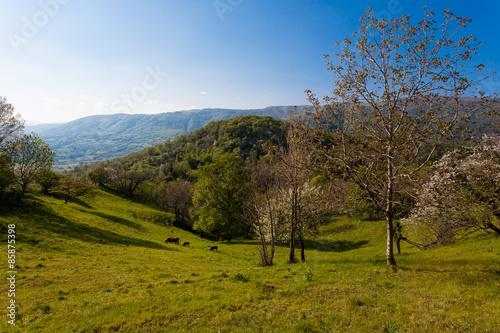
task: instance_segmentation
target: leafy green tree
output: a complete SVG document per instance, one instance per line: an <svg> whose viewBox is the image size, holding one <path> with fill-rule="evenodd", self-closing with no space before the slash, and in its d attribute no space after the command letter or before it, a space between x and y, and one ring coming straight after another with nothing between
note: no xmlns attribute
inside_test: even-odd
<svg viewBox="0 0 500 333"><path fill-rule="evenodd" d="M0 198L6 197L5 196L8 187L13 184L14 184L15 180L15 175L13 171L12 164L8 155L4 154L0 154ZM4 200L1 201L4 202Z"/></svg>
<svg viewBox="0 0 500 333"><path fill-rule="evenodd" d="M58 174L49 168L43 168L37 173L36 178L36 182L40 185L42 189L42 193L45 195L48 195L50 189L56 186L60 177Z"/></svg>
<svg viewBox="0 0 500 333"><path fill-rule="evenodd" d="M14 165L15 178L16 182L21 188L22 194L26 192L28 185L32 183L40 170L45 169L50 169L54 161L55 152L50 149L49 145L39 138L37 134L32 133L10 141L5 144L4 151L9 155L11 160Z"/></svg>
<svg viewBox="0 0 500 333"><path fill-rule="evenodd" d="M250 177L249 171L244 168L241 157L228 153L219 156L213 163L203 166L200 170L198 181L195 187L193 199L193 214L195 218L194 228L197 230L216 237L220 239L225 239L229 241L233 238L245 234L246 228L243 213L243 206L248 195L248 185Z"/></svg>
<svg viewBox="0 0 500 333"><path fill-rule="evenodd" d="M65 203L66 205L71 197L89 196L93 196L96 192L97 189L95 185L90 184L82 180L66 176L63 176L58 183L57 189L63 192L65 196Z"/></svg>
<svg viewBox="0 0 500 333"><path fill-rule="evenodd" d="M91 182L100 186L104 186L109 180L109 176L107 171L101 166L98 166L92 170L87 173L87 177Z"/></svg>
<svg viewBox="0 0 500 333"><path fill-rule="evenodd" d="M492 101L485 94L476 90L478 81L473 78L484 69L483 65L472 67L470 62L480 43L472 35L464 36L462 31L471 20L455 16L449 11L444 12L444 22L439 26L433 17L434 12L426 12L424 19L412 26L408 15L391 20L378 20L372 11L370 7L361 19L361 28L343 41L341 51L335 54L338 59L327 61L328 71L333 72L335 79L333 95L325 97L322 103L311 91L307 91L309 101L315 106L310 121L304 128L312 128L311 135L313 146L322 165L347 176L363 190L378 211L383 212L387 229L386 256L388 265L396 265L393 250L395 203L402 179L412 179L418 171L426 165L433 155L438 144L449 135L458 132L461 124Z"/></svg>

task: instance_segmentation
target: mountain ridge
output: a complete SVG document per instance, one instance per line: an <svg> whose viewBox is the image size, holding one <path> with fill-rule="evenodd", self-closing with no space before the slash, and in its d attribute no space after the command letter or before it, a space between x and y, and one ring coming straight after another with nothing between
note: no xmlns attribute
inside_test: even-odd
<svg viewBox="0 0 500 333"><path fill-rule="evenodd" d="M55 169L64 169L71 168L77 165L121 157L133 152L146 148L200 128L211 121L228 119L236 116L252 114L263 116L270 116L277 119L286 119L293 113L303 113L303 106L271 106L260 109L235 109L213 108L198 109L152 114L124 114L94 115L80 118L57 126L46 124L26 127L26 132L33 131L39 135L57 153L54 165Z"/></svg>

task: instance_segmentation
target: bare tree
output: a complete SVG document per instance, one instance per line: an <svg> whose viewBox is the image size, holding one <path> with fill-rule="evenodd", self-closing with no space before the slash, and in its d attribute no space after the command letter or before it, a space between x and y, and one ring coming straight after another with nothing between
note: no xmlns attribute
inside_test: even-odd
<svg viewBox="0 0 500 333"><path fill-rule="evenodd" d="M153 177L153 174L151 170L147 168L145 169L136 169L138 170L127 169L124 165L119 163L115 163L115 164L109 167L105 168L109 178L118 188L126 196L132 198L137 189L138 189L139 185L147 181Z"/></svg>
<svg viewBox="0 0 500 333"><path fill-rule="evenodd" d="M191 227L189 213L189 209L192 205L193 187L191 183L185 180L180 179L175 181L160 184L156 190L158 196L157 203L160 207L166 210L171 209L174 211L176 222L185 224L186 226Z"/></svg>
<svg viewBox="0 0 500 333"><path fill-rule="evenodd" d="M312 156L303 133L293 126L291 126L287 135L286 142L274 147L271 152L277 160L276 166L278 175L281 179L277 184L278 186L273 195L274 204L284 222L280 227L279 235L281 239L289 241L289 262L295 262L295 253L296 241L298 241L301 251L301 260L305 262L305 239L311 235L311 231L316 230L319 218L325 214L331 206L331 202L327 203L325 199L329 198L323 187L311 185L314 175L312 169Z"/></svg>
<svg viewBox="0 0 500 333"><path fill-rule="evenodd" d="M463 36L462 31L471 20L455 16L449 11L444 11L444 22L440 25L434 20L434 12L426 12L424 18L415 25L410 25L410 17L406 16L391 20L378 20L369 7L362 18L360 30L336 45L342 45L341 51L335 54L335 61L326 56L328 69L335 77L335 86L332 97L325 97L323 103L310 91L306 91L309 100L314 106L314 111L310 113L312 120L305 123L313 129L311 137L315 151L324 164L354 181L366 194L376 209L384 214L387 231L386 254L388 266L396 264L393 252L394 216L397 190L402 179L411 179L417 171L427 164L440 142L457 131L460 125L472 115L487 106L490 99L476 89L478 82L473 76L484 69L483 64L472 68L469 64L480 43L472 36Z"/></svg>
<svg viewBox="0 0 500 333"><path fill-rule="evenodd" d="M245 218L248 224L257 235L260 241L259 246L260 260L261 266L269 266L273 265L273 260L280 233L279 227L283 220L281 213L277 206L276 193L281 179L277 174L276 167L272 158L268 156L262 159L258 165L252 170L253 182L253 188L249 195L248 200L244 203Z"/></svg>

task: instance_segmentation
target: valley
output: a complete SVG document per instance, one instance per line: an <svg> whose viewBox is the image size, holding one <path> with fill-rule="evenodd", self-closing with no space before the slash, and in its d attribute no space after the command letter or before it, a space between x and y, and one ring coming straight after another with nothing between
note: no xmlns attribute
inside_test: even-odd
<svg viewBox="0 0 500 333"><path fill-rule="evenodd" d="M243 115L271 116L277 119L287 119L292 112L302 113L302 106L278 106L261 109L238 110L234 109L208 109L172 112L153 115L134 114L122 114L91 116L79 119L65 124L29 126L25 129L26 134L34 131L57 152L55 159L54 168L61 170L70 169L78 165L118 158L165 141L201 128L211 121L221 120Z"/></svg>

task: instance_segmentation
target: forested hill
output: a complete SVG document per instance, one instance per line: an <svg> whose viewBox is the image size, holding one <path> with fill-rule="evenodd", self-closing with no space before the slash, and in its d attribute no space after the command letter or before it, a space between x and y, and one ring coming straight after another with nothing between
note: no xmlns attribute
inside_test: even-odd
<svg viewBox="0 0 500 333"><path fill-rule="evenodd" d="M127 171L148 169L155 175L159 175L162 180L174 180L180 178L192 180L196 178L196 171L201 166L207 163L212 162L215 154L234 153L241 156L243 160L256 161L267 152L262 144L275 145L285 140L287 122L268 116L244 115L225 120L212 121L200 129L169 139L164 142L117 159L100 163L104 167L110 166ZM86 164L75 169L75 173L82 177L86 175L88 171L97 167L92 164Z"/></svg>
<svg viewBox="0 0 500 333"><path fill-rule="evenodd" d="M191 132L202 127L211 121L226 119L242 115L252 114L262 116L270 116L277 119L286 119L293 111L302 112L302 107L286 106L275 106L262 109L247 109L243 110L227 109L208 109L172 112L152 115L136 114L120 114L85 117L59 126L45 130L39 127L34 128L42 139L50 145L51 149L57 153L54 167L58 169L72 167L84 163L89 163L126 156L128 154L154 145L183 134Z"/></svg>

